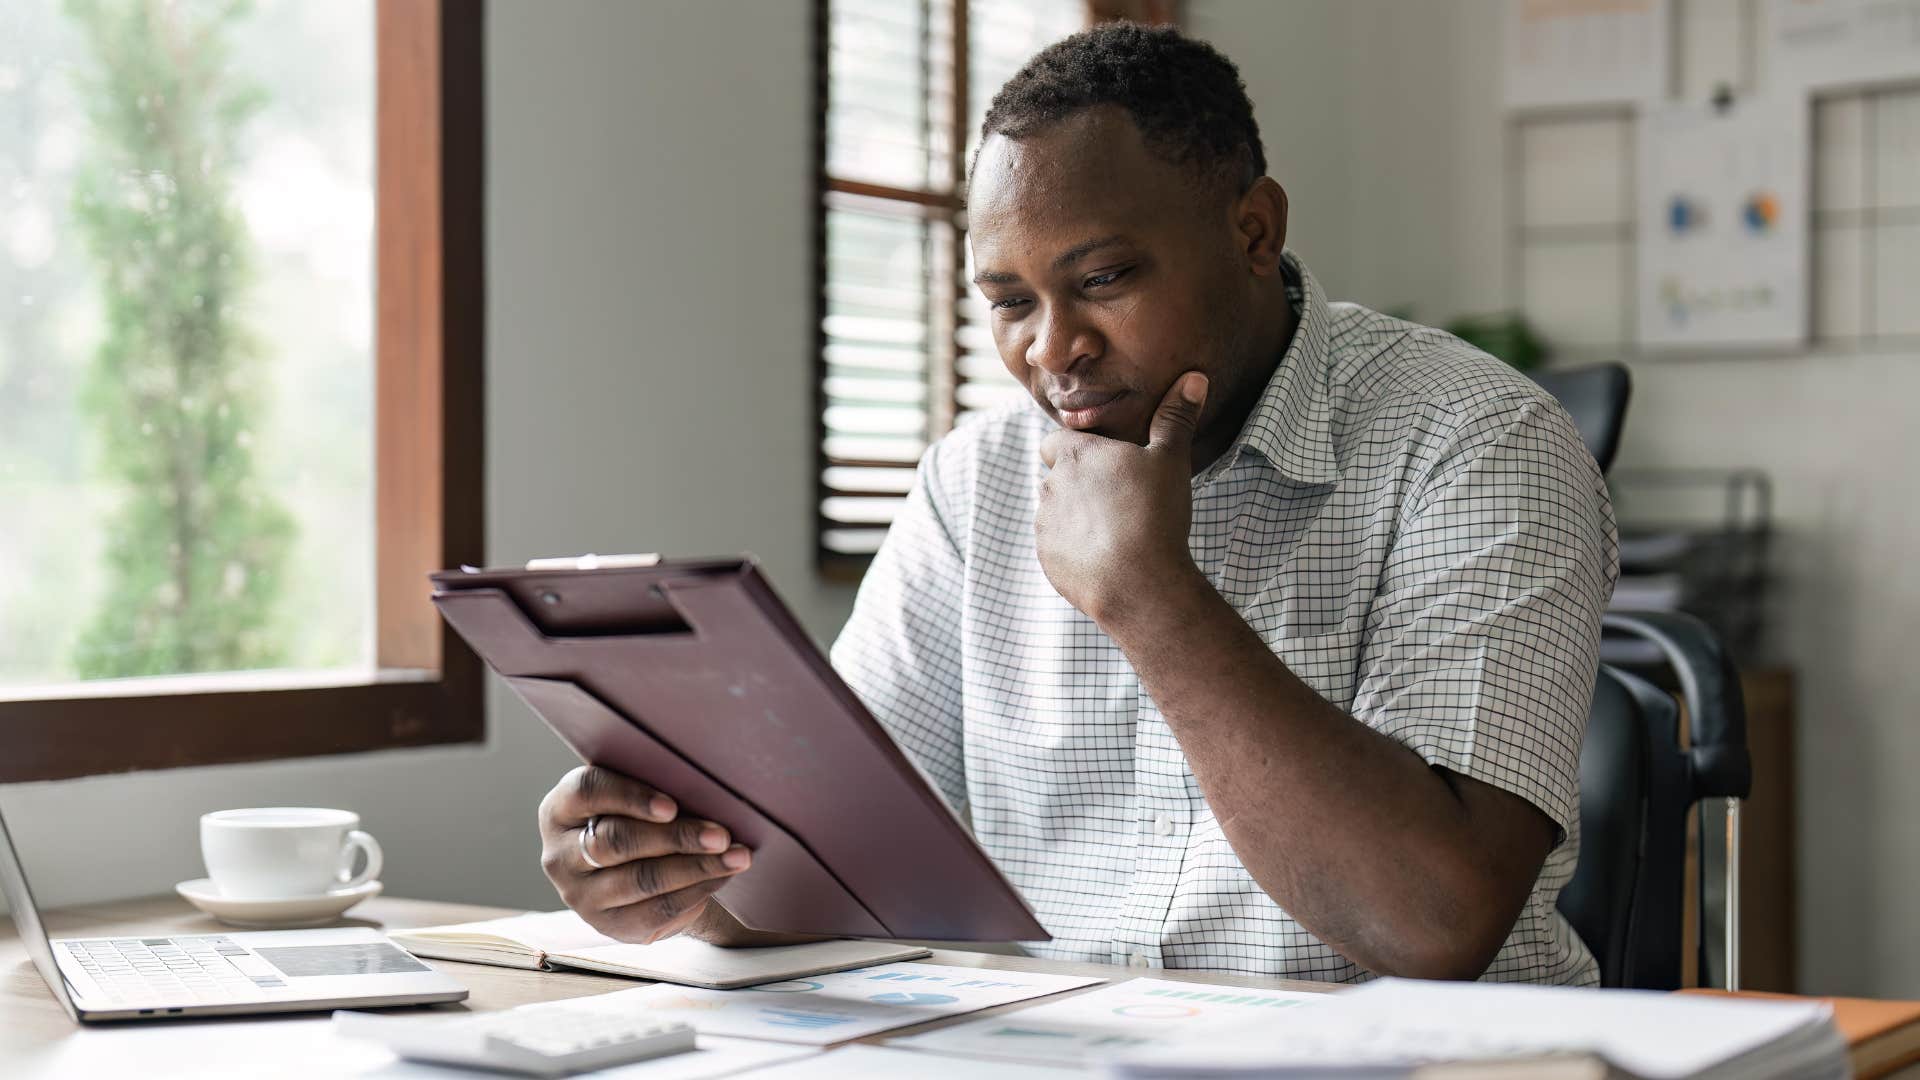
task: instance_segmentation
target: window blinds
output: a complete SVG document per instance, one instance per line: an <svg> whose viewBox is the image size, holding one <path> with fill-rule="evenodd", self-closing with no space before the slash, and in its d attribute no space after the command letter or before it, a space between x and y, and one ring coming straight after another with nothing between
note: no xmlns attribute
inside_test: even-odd
<svg viewBox="0 0 1920 1080"><path fill-rule="evenodd" d="M963 173L991 95L1039 48L1086 25L1083 0L825 0L822 234L819 531L822 560L859 564L876 549L912 481L913 468L929 443L950 429L958 415L1018 399L1025 392L1004 372L987 330L985 305L971 292L964 242Z"/></svg>

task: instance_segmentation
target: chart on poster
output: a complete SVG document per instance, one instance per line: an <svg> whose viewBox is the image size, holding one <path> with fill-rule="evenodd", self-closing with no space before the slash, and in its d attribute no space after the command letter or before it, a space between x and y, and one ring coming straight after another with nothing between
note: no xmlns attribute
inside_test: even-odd
<svg viewBox="0 0 1920 1080"><path fill-rule="evenodd" d="M611 994L620 1004L689 1023L702 1035L732 1036L814 1045L828 1045L941 1018L1050 995L1103 982L1096 978L915 963L900 963L724 991L658 984Z"/></svg>
<svg viewBox="0 0 1920 1080"><path fill-rule="evenodd" d="M979 1019L892 1041L890 1045L941 1053L1049 1063L1084 1063L1122 1052L1203 1039L1296 1009L1309 1008L1330 999L1330 994L1265 990L1154 979L1137 979L1005 1015Z"/></svg>
<svg viewBox="0 0 1920 1080"><path fill-rule="evenodd" d="M1746 98L1727 105L1675 104L1647 110L1641 116L1639 141L1638 308L1640 344L1651 348L1799 345L1808 334L1808 105L1792 95Z"/></svg>

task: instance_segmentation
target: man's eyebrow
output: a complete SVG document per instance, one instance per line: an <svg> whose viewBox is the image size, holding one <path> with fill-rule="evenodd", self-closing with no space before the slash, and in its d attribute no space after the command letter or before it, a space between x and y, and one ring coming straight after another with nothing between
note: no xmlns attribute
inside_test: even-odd
<svg viewBox="0 0 1920 1080"><path fill-rule="evenodd" d="M1053 260L1051 269L1058 270L1066 268L1092 252L1101 248L1126 242L1126 237L1120 234L1115 234L1084 242L1062 253Z"/></svg>
<svg viewBox="0 0 1920 1080"><path fill-rule="evenodd" d="M1056 271L1066 268L1087 255L1101 248L1126 242L1127 238L1121 234L1114 234L1081 243L1063 252L1052 261L1051 268ZM973 277L975 284L1014 284L1020 281L1019 275L1004 271L982 270Z"/></svg>

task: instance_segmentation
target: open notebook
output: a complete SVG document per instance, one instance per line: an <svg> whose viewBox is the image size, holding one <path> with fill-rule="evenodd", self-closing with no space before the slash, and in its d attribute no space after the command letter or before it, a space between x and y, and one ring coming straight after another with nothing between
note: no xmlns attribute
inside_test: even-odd
<svg viewBox="0 0 1920 1080"><path fill-rule="evenodd" d="M722 990L929 956L928 949L874 941L839 939L796 945L752 948L722 948L682 935L649 945L626 944L596 932L572 911L557 911L445 926L389 931L391 939L419 956L496 966L550 970L566 968Z"/></svg>

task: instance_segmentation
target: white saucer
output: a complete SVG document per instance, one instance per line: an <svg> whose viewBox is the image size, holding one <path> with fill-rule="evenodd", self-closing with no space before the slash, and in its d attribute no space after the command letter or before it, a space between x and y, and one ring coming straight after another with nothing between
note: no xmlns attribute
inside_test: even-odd
<svg viewBox="0 0 1920 1080"><path fill-rule="evenodd" d="M382 892L382 883L376 880L318 895L276 899L250 900L224 897L210 879L203 878L177 883L176 892L200 910L227 924L246 928L269 929L309 927L332 922L348 909Z"/></svg>

